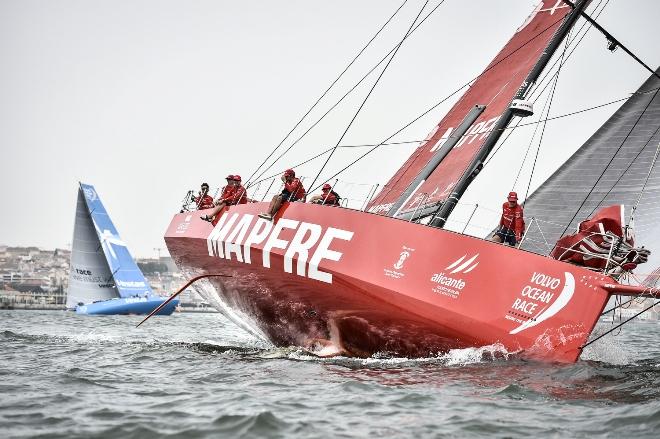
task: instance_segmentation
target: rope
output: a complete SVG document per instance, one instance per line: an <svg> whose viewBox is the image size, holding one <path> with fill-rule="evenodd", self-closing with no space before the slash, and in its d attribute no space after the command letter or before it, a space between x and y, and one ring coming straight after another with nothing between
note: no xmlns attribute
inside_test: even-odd
<svg viewBox="0 0 660 439"><path fill-rule="evenodd" d="M337 143L312 181L309 187L313 187L323 171L336 151L339 145L359 114L369 98L382 78L401 47L406 39L410 34L417 21L428 4L429 0L426 0L425 2L401 40L397 45L393 53L377 78L369 91L350 121L348 125L340 137Z"/></svg>
<svg viewBox="0 0 660 439"><path fill-rule="evenodd" d="M546 117L549 115L553 101L556 88L561 71L564 64L564 57L569 46L569 42L567 39L564 50L560 58L560 62L555 77L554 83L551 90L550 95L547 102L547 108ZM534 173L543 139L547 122L544 122L542 126L541 134L529 179L525 194L525 200L527 199L531 185Z"/></svg>
<svg viewBox="0 0 660 439"><path fill-rule="evenodd" d="M506 130L511 130L507 137L503 139L495 150L484 163L484 168L503 146L510 136L511 133L517 128L561 118L567 116L564 115L524 124L521 124L522 118L518 119L515 125L504 128ZM572 45L574 41L578 40L565 58L566 62L570 58L582 41L592 27L591 23L585 21L578 30L574 39L570 41L570 35L567 39L569 45ZM560 60L558 57L547 70L538 82L539 86L535 86L530 95L531 100L536 94L540 97L549 85L551 81L540 87L548 77L554 77L555 74L550 74ZM610 1L607 0L600 11L596 12L595 18L598 18ZM522 169L522 166L515 181L514 186L516 184ZM602 0L596 5L595 10L599 8L602 2ZM588 27L581 36L580 34L587 25ZM537 135L535 129L532 139ZM527 153L526 154L522 164L526 161ZM628 99L628 97L619 100L622 101ZM578 114L579 112L574 113Z"/></svg>
<svg viewBox="0 0 660 439"><path fill-rule="evenodd" d="M403 2L373 36L349 63L339 75L321 95L280 142L251 175L246 182L246 187L249 187L250 181L260 169L288 138L293 132L303 121L342 77L346 72L356 61L398 13L409 0L404 0Z"/></svg>
<svg viewBox="0 0 660 439"><path fill-rule="evenodd" d="M659 142L652 162L645 180L637 200L631 212L630 221L631 223L634 217L634 214L640 202L645 190L647 184L657 160L658 156L660 152L660 142ZM660 129L660 125L653 134L655 135Z"/></svg>
<svg viewBox="0 0 660 439"><path fill-rule="evenodd" d="M596 341L602 338L635 318L654 307L655 305L660 304L660 299L659 301L641 311L630 318L615 326L609 330L592 340L583 345L578 349L582 350Z"/></svg>
<svg viewBox="0 0 660 439"><path fill-rule="evenodd" d="M333 110L351 93L373 72L395 51L396 46L382 57L378 63L374 66L351 88L334 104L314 123L286 149L276 157L270 165L262 171L260 175L256 178L260 178L270 169L301 140L314 128ZM446 0L442 0L439 4L434 7L412 30L404 39L413 34L442 4Z"/></svg>

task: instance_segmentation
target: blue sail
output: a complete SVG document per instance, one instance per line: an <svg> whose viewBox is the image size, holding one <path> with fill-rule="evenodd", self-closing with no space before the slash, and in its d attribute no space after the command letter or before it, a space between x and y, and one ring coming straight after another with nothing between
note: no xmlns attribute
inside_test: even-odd
<svg viewBox="0 0 660 439"><path fill-rule="evenodd" d="M118 293L121 298L136 297L148 297L153 295L153 291L129 251L109 216L94 187L90 185L81 183L80 185L95 229Z"/></svg>

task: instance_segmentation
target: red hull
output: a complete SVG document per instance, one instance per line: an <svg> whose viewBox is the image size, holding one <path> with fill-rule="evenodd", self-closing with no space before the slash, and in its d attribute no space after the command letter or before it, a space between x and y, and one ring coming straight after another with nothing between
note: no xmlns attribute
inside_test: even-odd
<svg viewBox="0 0 660 439"><path fill-rule="evenodd" d="M215 229L195 212L175 215L165 235L167 247L179 268L188 275L226 273L233 277L207 279L213 287L211 301L243 313L276 345L307 345L315 339L331 340L350 354L364 356L379 352L411 357L428 356L451 349L500 343L510 351L520 351L523 356L550 361L575 362L611 294L602 285L615 283L611 279L563 262L472 237L391 218L352 210L297 203L286 204L272 223L258 218L257 214L267 208L263 203L234 206L226 210Z"/></svg>

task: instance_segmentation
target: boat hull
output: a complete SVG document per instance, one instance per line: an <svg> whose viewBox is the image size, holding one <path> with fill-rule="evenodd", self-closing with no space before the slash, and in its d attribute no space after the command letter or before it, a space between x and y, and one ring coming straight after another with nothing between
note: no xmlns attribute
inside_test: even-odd
<svg viewBox="0 0 660 439"><path fill-rule="evenodd" d="M167 299L158 297L136 297L134 298L119 298L100 301L84 305L80 305L75 308L76 314L97 315L145 315L150 313ZM171 315L174 311L179 302L176 298L155 315Z"/></svg>
<svg viewBox="0 0 660 439"><path fill-rule="evenodd" d="M600 285L613 280L581 268L538 255L452 232L358 211L297 203L286 203L272 223L256 216L267 207L262 202L226 208L215 227L199 218L199 213L178 214L174 217L165 235L166 244L178 267L189 277L207 274L229 274L230 278L208 278L194 284L207 301L219 310L237 315L276 345L331 346L339 353L366 357L378 352L411 357L429 356L452 349L501 343L509 352L519 352L523 356L551 361L572 362L577 359L610 296Z"/></svg>

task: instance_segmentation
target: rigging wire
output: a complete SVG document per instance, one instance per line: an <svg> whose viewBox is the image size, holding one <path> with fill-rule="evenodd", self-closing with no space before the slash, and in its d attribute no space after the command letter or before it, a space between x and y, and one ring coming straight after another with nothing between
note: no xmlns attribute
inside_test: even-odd
<svg viewBox="0 0 660 439"><path fill-rule="evenodd" d="M547 108L546 117L549 116L561 70L565 62L564 57L569 46L568 38L561 56L559 66L556 73L554 83L551 90L549 98L547 102ZM540 150L541 148L547 122L542 123L542 128L538 146L536 152L525 194L525 200L527 199L531 185Z"/></svg>
<svg viewBox="0 0 660 439"><path fill-rule="evenodd" d="M567 45L572 44L574 40L579 39L566 58L566 60L570 57L592 27L591 22L585 21L577 31L575 39L571 40L570 39L570 35L567 39ZM510 130L504 139L499 142L499 144L495 150L484 162L483 167L485 167L503 146L517 127L527 126L531 124L521 124L522 118L518 118L513 127L505 127L504 130ZM402 167L403 172L399 173L399 178L389 187L388 192L381 196L386 198L416 160L422 151L420 147L415 157ZM539 85L544 83L547 78L551 76L550 74L559 61L559 58L557 58L538 82ZM530 95L530 99L538 92L539 96L542 95L545 90L550 83L550 80L541 88L536 86ZM606 0L600 11L597 11L604 0L600 0L594 9L596 14L595 17L598 18L608 4L610 0ZM587 25L588 27L584 33L578 38L578 36ZM474 79L475 81L488 70L488 69ZM522 164L516 180L516 183L522 169ZM529 148L522 163L525 163ZM534 138L536 131L536 129L532 138ZM565 48L562 58L566 51ZM540 119L537 123L541 123ZM433 158L431 157L429 161Z"/></svg>
<svg viewBox="0 0 660 439"><path fill-rule="evenodd" d="M419 12L415 17L409 28L402 39L397 45L393 53L377 78L369 91L346 128L340 137L337 143L318 172L310 185L312 188L316 182L334 154L336 152L337 148L352 125L383 76L400 49L404 42L411 32L430 0L426 0Z"/></svg>
<svg viewBox="0 0 660 439"><path fill-rule="evenodd" d="M261 178L270 169L286 154L297 144L314 128L331 112L372 73L394 52L397 46L395 46L386 54L366 73L360 78L356 84L351 87L348 91L319 118L288 147L274 159L268 167L261 171L261 174L256 178ZM441 0L439 4L434 7L412 30L409 34L404 37L404 40L414 33L444 2L446 0Z"/></svg>
<svg viewBox="0 0 660 439"><path fill-rule="evenodd" d="M525 47L530 43L563 20L563 17L550 24L505 56L490 65L481 73L468 81L447 96L436 103L406 124L402 127L386 138L381 143L386 142L406 129L439 106L451 98L465 88L469 86L487 72L506 60ZM328 178L331 179L340 174L377 149L381 145L379 144L354 160ZM391 191L396 183L389 188L388 192L379 194L381 199L387 196ZM309 190L312 191L317 188Z"/></svg>
<svg viewBox="0 0 660 439"><path fill-rule="evenodd" d="M260 169L289 137L295 130L327 94L370 45L385 28L409 0L404 0L403 2L380 28L371 38L330 85L313 104L293 127L273 150L255 170L246 182L246 187L250 187L250 181Z"/></svg>
<svg viewBox="0 0 660 439"><path fill-rule="evenodd" d="M634 214L640 202L645 190L647 184L657 160L658 156L660 152L660 142L659 142L653 159L647 175L639 195L637 200L631 212L630 222L634 219ZM659 127L654 134L658 132Z"/></svg>
<svg viewBox="0 0 660 439"><path fill-rule="evenodd" d="M611 192L618 184L625 175L630 168L635 162L655 136L660 130L660 124L650 137L648 141L644 144L640 150L630 162L624 171L620 175L616 181L605 194L600 201L596 206L591 212L589 216L593 215L593 214L598 207L601 206L607 197ZM653 161L646 180L641 191L637 201L631 213L631 220L643 193L653 168L655 161L657 157L657 150L656 152L656 156Z"/></svg>
<svg viewBox="0 0 660 439"><path fill-rule="evenodd" d="M644 309L628 319L613 327L609 330L590 341L579 347L579 349L583 349L612 332L642 314L642 313L647 311L654 307L655 305L660 304L660 300L648 307Z"/></svg>
<svg viewBox="0 0 660 439"><path fill-rule="evenodd" d="M560 59L558 57L546 71L546 72L538 82L538 86L535 86L531 93L530 100L537 94L539 99L550 84L551 80L546 83L545 80L554 76L556 73L551 74L555 67L559 63ZM570 41L570 35L567 39L573 47L565 58L568 61L589 31L593 28L590 22L584 21L578 30L574 39ZM525 124L519 123L523 120L519 118L514 126L503 128L506 130L514 130L517 128L540 123L565 116L559 116ZM487 159L484 164L484 168L491 161L504 145L510 136L510 132L500 143L495 150ZM602 5L602 0L595 6L595 16L597 19L608 5L610 0L606 0L599 12L598 9ZM627 97L615 102L623 101L629 98ZM520 174L521 169L516 178L516 183ZM525 162L528 153L526 153L523 163ZM536 136L536 129L532 137ZM577 43L573 44L577 39ZM542 87L540 86L545 83Z"/></svg>

